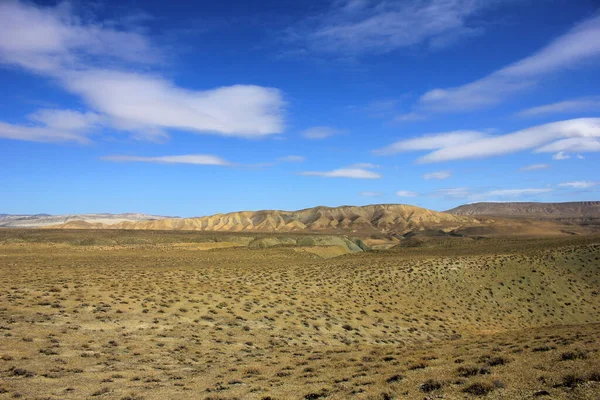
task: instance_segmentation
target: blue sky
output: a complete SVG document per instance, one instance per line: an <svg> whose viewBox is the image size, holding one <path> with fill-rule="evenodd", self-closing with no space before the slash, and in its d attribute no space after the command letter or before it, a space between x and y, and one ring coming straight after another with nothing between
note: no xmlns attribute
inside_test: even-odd
<svg viewBox="0 0 600 400"><path fill-rule="evenodd" d="M572 201L600 199L600 9L596 0L362 0L175 2L152 1L34 2L5 0L0 2L0 165L3 183L0 187L0 213L27 213L140 212L165 215L194 216L241 210L306 208L318 205L405 203L440 210L475 201Z"/></svg>

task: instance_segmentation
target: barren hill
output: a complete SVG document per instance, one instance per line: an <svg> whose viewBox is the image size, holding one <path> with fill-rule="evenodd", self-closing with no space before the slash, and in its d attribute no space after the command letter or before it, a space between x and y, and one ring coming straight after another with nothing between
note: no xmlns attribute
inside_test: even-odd
<svg viewBox="0 0 600 400"><path fill-rule="evenodd" d="M362 237L386 235L387 239L409 235L432 236L446 235L463 236L533 235L540 236L585 233L580 227L560 222L507 219L458 215L438 212L410 205L396 204L380 204L363 206L317 207L294 211L267 210L235 212L195 218L168 218L139 221L126 221L110 224L100 222L76 220L46 227L53 229L112 229L229 232L273 232L277 233L298 232L315 232L337 234L351 234Z"/></svg>
<svg viewBox="0 0 600 400"><path fill-rule="evenodd" d="M549 220L558 220L567 222L590 223L600 223L600 201L583 202L547 203L525 202L494 203L486 202L463 205L445 212L455 215L478 217L486 216L508 218L525 218Z"/></svg>
<svg viewBox="0 0 600 400"><path fill-rule="evenodd" d="M166 217L134 213L112 214L104 213L99 214L78 214L56 215L43 214L27 215L22 215L0 214L0 227L21 228L32 228L63 224L81 224L85 227L87 223L94 224L109 225L127 221L135 222L140 221L161 219Z"/></svg>
<svg viewBox="0 0 600 400"><path fill-rule="evenodd" d="M88 221L75 221L53 226L50 228L81 229L88 228L168 230L184 230L238 232L244 231L269 232L317 231L328 232L350 232L373 233L390 232L402 234L417 230L433 229L449 231L466 226L479 225L481 221L475 218L442 213L414 206L398 204L383 204L383 205L327 207L317 207L294 211L265 210L261 211L245 211L194 218L170 218L141 221L124 221L110 225Z"/></svg>

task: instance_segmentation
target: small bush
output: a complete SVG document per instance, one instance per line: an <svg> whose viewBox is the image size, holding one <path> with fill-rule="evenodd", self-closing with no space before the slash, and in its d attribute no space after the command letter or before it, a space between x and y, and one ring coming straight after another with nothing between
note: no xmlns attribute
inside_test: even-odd
<svg viewBox="0 0 600 400"><path fill-rule="evenodd" d="M483 375L490 374L489 370L485 368L481 368L474 366L462 366L457 369L457 374L461 377L470 377L478 375Z"/></svg>
<svg viewBox="0 0 600 400"><path fill-rule="evenodd" d="M561 361L575 360L580 359L587 359L587 354L584 352L580 350L574 350L576 351L571 351L565 352L561 354Z"/></svg>
<svg viewBox="0 0 600 400"><path fill-rule="evenodd" d="M399 375L394 375L386 380L387 383L393 383L401 381L403 378L403 376Z"/></svg>
<svg viewBox="0 0 600 400"><path fill-rule="evenodd" d="M568 374L568 375L563 376L562 381L560 384L554 386L559 387L564 387L573 388L585 382L585 380L578 376L572 374Z"/></svg>
<svg viewBox="0 0 600 400"><path fill-rule="evenodd" d="M487 383L474 383L464 388L463 392L477 396L484 396L494 390L494 386Z"/></svg>
<svg viewBox="0 0 600 400"><path fill-rule="evenodd" d="M442 388L442 384L441 383L431 379L429 379L424 383L419 386L419 389L423 392L428 393Z"/></svg>

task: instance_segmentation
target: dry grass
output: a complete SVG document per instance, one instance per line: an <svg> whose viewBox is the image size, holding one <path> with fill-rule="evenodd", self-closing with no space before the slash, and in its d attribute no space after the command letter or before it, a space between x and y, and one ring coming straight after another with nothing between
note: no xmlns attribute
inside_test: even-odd
<svg viewBox="0 0 600 400"><path fill-rule="evenodd" d="M243 247L226 247L197 252L202 236L148 232L109 232L111 244L103 232L42 232L2 231L0 250L0 398L65 399L346 399L459 398L520 399L524 398L587 399L600 398L600 238L578 238L520 241L507 239L445 241L420 247L347 255L323 260L337 252L330 249L285 247L253 250ZM239 238L223 235L218 242L240 243Z"/></svg>

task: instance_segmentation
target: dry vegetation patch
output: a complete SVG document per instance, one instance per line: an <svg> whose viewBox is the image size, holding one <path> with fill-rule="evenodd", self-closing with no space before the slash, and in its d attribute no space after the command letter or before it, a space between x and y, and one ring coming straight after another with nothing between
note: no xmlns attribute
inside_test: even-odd
<svg viewBox="0 0 600 400"><path fill-rule="evenodd" d="M257 249L222 246L205 251L192 251L201 241L193 235L149 232L131 232L89 233L55 232L22 234L10 240L10 231L4 231L0 248L0 398L65 399L344 399L461 398L520 399L524 398L591 399L600 397L600 239L583 238L519 241L505 239L435 243L420 247L351 254L324 260L333 248L316 246ZM243 240L223 234L218 243L239 243Z"/></svg>

